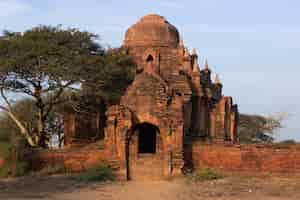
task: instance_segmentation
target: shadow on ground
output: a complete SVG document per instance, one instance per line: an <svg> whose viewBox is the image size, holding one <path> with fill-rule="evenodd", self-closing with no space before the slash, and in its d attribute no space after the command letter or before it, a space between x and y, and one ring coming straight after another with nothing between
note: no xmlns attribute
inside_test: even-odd
<svg viewBox="0 0 300 200"><path fill-rule="evenodd" d="M22 198L23 199L39 199L50 198L54 195L58 195L61 193L70 193L78 191L84 189L89 189L98 188L107 183L96 183L91 182L89 183L85 182L81 182L75 179L74 180L74 176L57 175L53 176L42 177L34 176L29 176L18 178L12 178L0 180L0 199Z"/></svg>

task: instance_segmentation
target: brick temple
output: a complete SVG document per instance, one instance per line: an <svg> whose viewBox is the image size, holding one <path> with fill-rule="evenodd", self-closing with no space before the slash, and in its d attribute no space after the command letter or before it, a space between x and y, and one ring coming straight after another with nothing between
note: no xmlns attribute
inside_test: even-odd
<svg viewBox="0 0 300 200"><path fill-rule="evenodd" d="M212 74L207 60L203 66L199 66L198 56L195 48L191 53L183 42L177 29L162 16L151 14L142 18L127 30L122 48L132 57L138 67L135 78L122 97L119 103L108 108L105 113L101 112L100 103L95 109L89 111L89 115L71 112L65 116L65 146L72 145L73 137L84 134L83 139L96 136L103 133L105 154L119 166L119 175L125 179L137 179L148 176L154 178L169 177L181 173L183 168L190 162L185 157L190 157L194 155L186 155L187 144L195 142L206 144L238 143L237 131L238 109L230 96L224 96L222 92L223 85L217 74L212 81Z"/></svg>

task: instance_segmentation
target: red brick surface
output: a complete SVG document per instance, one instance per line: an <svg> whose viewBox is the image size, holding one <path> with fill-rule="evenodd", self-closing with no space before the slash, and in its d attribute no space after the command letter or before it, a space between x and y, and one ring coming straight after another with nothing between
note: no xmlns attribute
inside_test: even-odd
<svg viewBox="0 0 300 200"><path fill-rule="evenodd" d="M208 167L219 169L226 171L238 171L261 172L269 172L292 173L300 173L300 145L220 145L210 145L198 143L194 143L191 148L192 154L188 154L190 155L189 159L191 159L195 168Z"/></svg>
<svg viewBox="0 0 300 200"><path fill-rule="evenodd" d="M107 155L106 157L104 149L86 148L76 148L78 149L54 150L32 150L25 155L29 163L29 167L33 170L40 170L47 166L64 166L68 172L80 172L95 166L99 164L102 160L107 160Z"/></svg>
<svg viewBox="0 0 300 200"><path fill-rule="evenodd" d="M300 145L237 145L215 144L211 144L193 143L189 148L185 148L185 161L192 161L193 166L195 169L208 167L225 171L267 172L286 173L300 173ZM36 150L27 152L31 169L35 170L39 170L47 166L64 166L70 172L80 172L97 165L104 160L108 161L112 160L107 155L103 149L87 148L78 148L74 149L59 151L52 151Z"/></svg>

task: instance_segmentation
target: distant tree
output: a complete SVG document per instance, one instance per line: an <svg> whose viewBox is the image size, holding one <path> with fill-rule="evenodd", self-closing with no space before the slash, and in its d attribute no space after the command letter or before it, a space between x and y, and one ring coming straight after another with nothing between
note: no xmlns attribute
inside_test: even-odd
<svg viewBox="0 0 300 200"><path fill-rule="evenodd" d="M238 133L240 140L241 143L272 143L274 140L274 136L277 130L281 128L282 128L282 121L286 118L287 114L285 113L280 113L272 116L253 115L241 114L240 114L239 118L239 122Z"/></svg>
<svg viewBox="0 0 300 200"><path fill-rule="evenodd" d="M285 140L278 142L281 144L297 144L297 141L292 139L287 139L289 140Z"/></svg>

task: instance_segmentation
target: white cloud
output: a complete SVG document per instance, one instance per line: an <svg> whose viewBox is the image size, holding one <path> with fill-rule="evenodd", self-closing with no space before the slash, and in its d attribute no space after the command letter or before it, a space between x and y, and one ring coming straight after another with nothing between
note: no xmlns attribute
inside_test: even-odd
<svg viewBox="0 0 300 200"><path fill-rule="evenodd" d="M27 3L22 2L19 0L0 0L0 17L7 17L13 15L30 11L32 9L30 5Z"/></svg>

